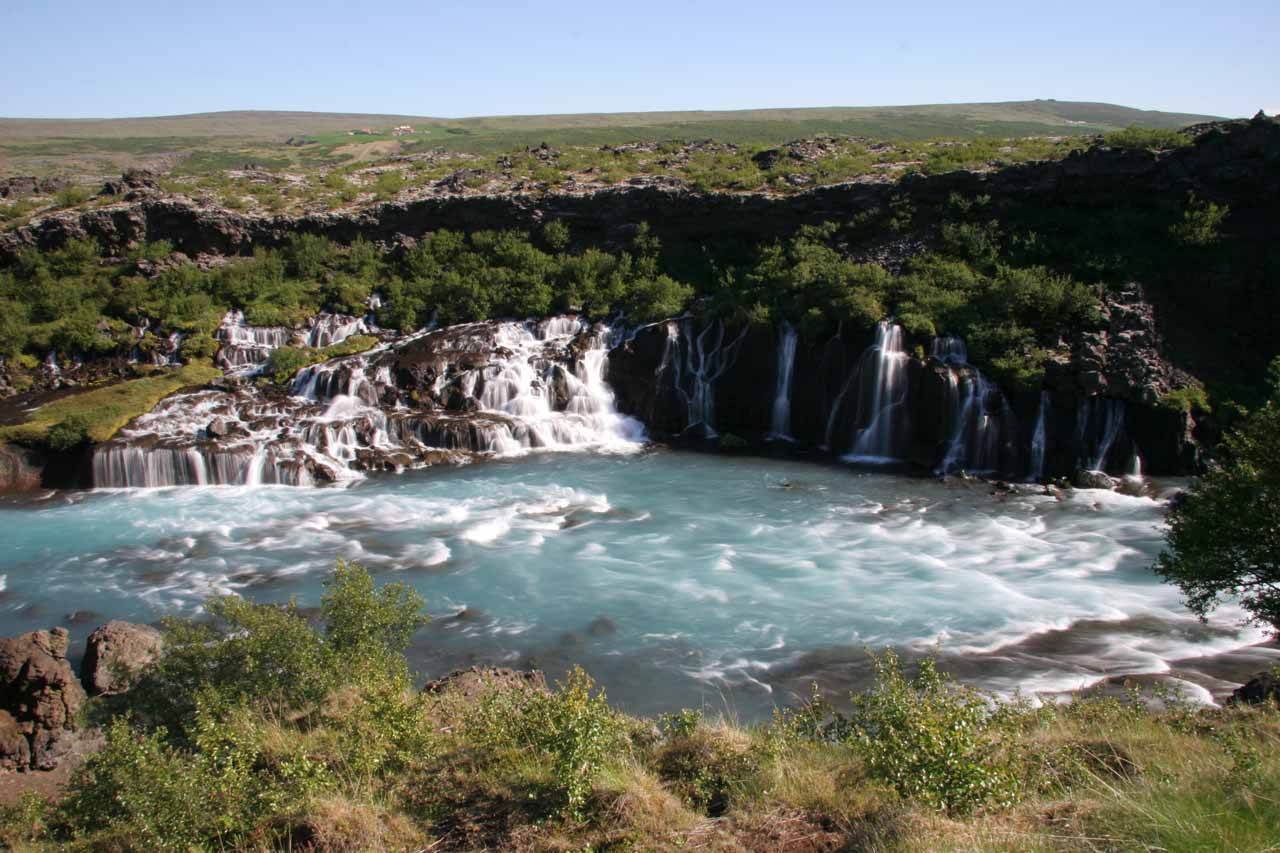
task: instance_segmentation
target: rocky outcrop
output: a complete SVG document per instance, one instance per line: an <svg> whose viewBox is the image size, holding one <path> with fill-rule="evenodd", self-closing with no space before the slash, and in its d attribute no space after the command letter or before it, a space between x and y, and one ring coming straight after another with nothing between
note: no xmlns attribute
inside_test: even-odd
<svg viewBox="0 0 1280 853"><path fill-rule="evenodd" d="M648 222L666 246L682 252L720 243L749 245L791 235L799 226L876 209L886 209L891 199L906 198L922 210L944 203L954 193L971 197L986 195L1014 202L1066 204L1103 209L1120 204L1160 204L1162 199L1181 202L1192 191L1201 199L1256 205L1280 198L1280 124L1267 118L1217 124L1201 130L1195 146L1162 152L1122 150L1096 146L1059 161L1023 164L991 172L956 172L931 176L910 176L897 183L856 182L785 196L756 193L701 193L686 188L655 185L624 186L586 192L507 193L492 195L437 195L406 203L387 203L354 213L327 213L290 217L257 217L199 205L184 196L153 198L87 211L53 215L0 236L0 265L13 262L24 245L51 249L74 237L91 236L117 254L140 241L168 240L184 254L245 255L258 246L281 246L296 233L312 233L346 243L359 236L389 245L442 228L459 230L531 228L551 218L572 222L577 237L593 243L625 243L639 222ZM778 150L776 157L808 156L805 151Z"/></svg>
<svg viewBox="0 0 1280 853"><path fill-rule="evenodd" d="M66 658L68 634L64 628L52 628L0 640L0 764L18 769L51 769L72 749L78 714L87 697Z"/></svg>
<svg viewBox="0 0 1280 853"><path fill-rule="evenodd" d="M1242 704L1262 704L1270 701L1280 703L1280 674L1274 671L1264 671L1257 674L1246 683L1232 692L1232 702Z"/></svg>
<svg viewBox="0 0 1280 853"><path fill-rule="evenodd" d="M0 444L0 494L28 491L39 488L42 482L45 459L39 452L30 449L6 444Z"/></svg>
<svg viewBox="0 0 1280 853"><path fill-rule="evenodd" d="M88 695L110 695L126 691L140 672L157 658L163 647L163 636L153 627L117 620L113 620L98 628L88 636L81 666L81 680Z"/></svg>
<svg viewBox="0 0 1280 853"><path fill-rule="evenodd" d="M487 692L524 691L546 692L548 688L544 674L538 670L523 671L506 668L489 668L473 667L466 670L459 670L441 678L427 683L423 688L424 692L434 694L449 693L467 699L473 699Z"/></svg>

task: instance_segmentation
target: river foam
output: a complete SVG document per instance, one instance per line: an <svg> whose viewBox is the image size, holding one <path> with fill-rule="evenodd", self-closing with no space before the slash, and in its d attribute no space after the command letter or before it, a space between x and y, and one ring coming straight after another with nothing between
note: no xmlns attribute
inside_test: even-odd
<svg viewBox="0 0 1280 853"><path fill-rule="evenodd" d="M171 489L61 495L36 504L0 506L0 522L11 534L0 563L7 585L0 603L0 635L57 624L73 611L91 611L101 617L151 620L165 613L196 614L207 594L236 593L267 601L318 602L322 581L338 557L362 561L383 580L404 580L422 591L435 618L412 651L414 664L429 676L472 662L542 666L556 675L575 663L586 666L624 706L644 713L703 703L754 718L818 681L838 691L866 683L867 649L891 645L915 656L938 647L946 667L965 680L1004 692L1074 690L1116 674L1167 672L1176 661L1238 648L1264 639L1229 609L1204 626L1182 608L1177 590L1161 583L1148 569L1162 542L1162 505L1153 500L1085 489L1054 496L996 493L981 481L933 481L783 461L653 451L631 455L551 454L371 478L340 490L275 486Z"/></svg>

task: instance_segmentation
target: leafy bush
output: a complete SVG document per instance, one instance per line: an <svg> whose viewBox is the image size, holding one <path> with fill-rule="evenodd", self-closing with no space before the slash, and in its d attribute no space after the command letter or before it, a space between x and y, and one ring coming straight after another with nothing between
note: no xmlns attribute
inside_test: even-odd
<svg viewBox="0 0 1280 853"><path fill-rule="evenodd" d="M1147 128L1131 125L1125 129L1108 133L1104 139L1105 144L1112 147L1136 150L1165 150L1177 148L1191 143L1191 138L1183 132L1169 129Z"/></svg>
<svg viewBox="0 0 1280 853"><path fill-rule="evenodd" d="M1280 515L1280 380L1280 357L1272 363L1273 397L1224 439L1225 459L1192 484L1184 498L1172 504L1168 515L1167 550L1160 554L1154 570L1183 590L1188 608L1202 616L1215 608L1224 598L1238 600L1255 620L1280 629L1280 527L1274 522Z"/></svg>
<svg viewBox="0 0 1280 853"><path fill-rule="evenodd" d="M215 355L220 345L212 335L204 333L191 334L181 340L180 353L182 359L187 362L198 359L209 359Z"/></svg>
<svg viewBox="0 0 1280 853"><path fill-rule="evenodd" d="M1211 412L1212 408L1207 390L1202 385L1193 384L1167 392L1161 397L1159 402L1162 407L1175 411L1190 413L1192 412L1203 413Z"/></svg>
<svg viewBox="0 0 1280 853"><path fill-rule="evenodd" d="M165 850L204 847L243 849L253 836L261 835L264 821L307 796L323 782L321 768L296 746L282 754L263 743L261 724L244 712L198 701L190 749L174 746L162 731L147 732L130 725L128 717L118 717L108 725L104 749L89 756L74 775L60 811L70 831L87 835L105 829L107 838L145 849Z"/></svg>
<svg viewBox="0 0 1280 853"><path fill-rule="evenodd" d="M660 777L693 808L714 817L724 814L733 802L744 794L752 778L758 773L765 758L748 736L730 729L707 726L697 713L685 711L666 719L664 727L667 738L655 757L655 766Z"/></svg>
<svg viewBox="0 0 1280 853"><path fill-rule="evenodd" d="M143 721L166 726L176 733L190 738L201 696L228 708L250 704L257 707L314 708L334 690L367 675L404 676L403 649L412 633L425 622L420 595L397 582L376 590L366 568L340 561L333 577L328 583L320 612L327 634L318 633L293 602L283 606L251 603L235 596L213 597L205 605L212 622L190 622L170 619L165 622L165 653L154 667L144 673L128 697Z"/></svg>
<svg viewBox="0 0 1280 853"><path fill-rule="evenodd" d="M603 690L593 691L594 683L584 671L576 667L554 693L532 689L487 691L467 714L466 732L473 741L490 749L530 750L550 761L552 786L564 813L579 814L605 760L620 746L624 729L620 718L609 707Z"/></svg>
<svg viewBox="0 0 1280 853"><path fill-rule="evenodd" d="M373 185L373 191L380 200L393 200L403 188L405 184L403 176L399 171L392 170L379 173Z"/></svg>
<svg viewBox="0 0 1280 853"><path fill-rule="evenodd" d="M74 414L50 426L46 436L46 442L51 449L57 451L67 451L80 446L88 442L90 424L87 418L82 415Z"/></svg>
<svg viewBox="0 0 1280 853"><path fill-rule="evenodd" d="M951 813L962 814L991 801L1005 806L1013 800L1017 789L1010 769L999 762L988 726L989 705L985 696L956 686L938 672L935 659L922 660L918 676L909 680L902 672L896 655L891 649L875 661L877 683L873 690L852 696L853 708L849 717L853 740L862 754L872 775L891 783L901 795Z"/></svg>
<svg viewBox="0 0 1280 853"><path fill-rule="evenodd" d="M1229 213L1229 207L1197 200L1194 193L1189 196L1187 206L1180 221L1170 227L1170 235L1178 242L1185 246L1202 247L1214 244L1219 239L1219 228Z"/></svg>

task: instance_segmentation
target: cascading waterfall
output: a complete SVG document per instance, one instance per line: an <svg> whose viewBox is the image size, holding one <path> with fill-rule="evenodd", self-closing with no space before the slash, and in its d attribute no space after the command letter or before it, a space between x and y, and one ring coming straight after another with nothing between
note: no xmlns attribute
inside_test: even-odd
<svg viewBox="0 0 1280 853"><path fill-rule="evenodd" d="M272 350L289 344L293 336L292 330L282 327L263 327L247 325L242 311L232 310L226 314L216 333L217 338L221 344L216 360L219 365L232 373L248 373L257 371L268 359Z"/></svg>
<svg viewBox="0 0 1280 853"><path fill-rule="evenodd" d="M1123 401L1109 398L1093 397L1086 400L1079 408L1077 424L1078 440L1082 455L1081 467L1086 470L1100 471L1104 470L1112 448L1125 432L1125 411Z"/></svg>
<svg viewBox="0 0 1280 853"><path fill-rule="evenodd" d="M100 487L153 487L183 485L300 485L358 479L367 468L404 468L443 452L513 454L535 449L636 449L644 439L643 425L616 412L613 394L604 379L611 333L607 327L590 328L577 317L559 317L537 323L474 324L475 338L455 334L482 358L458 361L457 369L441 374L438 383L455 380L467 403L462 412L414 411L403 405L390 368L398 349L425 337L420 334L363 353L306 367L295 376L286 398L265 394L248 384L231 391L207 390L171 397L94 451L94 485Z"/></svg>
<svg viewBox="0 0 1280 853"><path fill-rule="evenodd" d="M1033 432L1030 448L1030 481L1037 482L1044 480L1046 445L1046 426L1051 402L1049 390L1041 391L1036 423Z"/></svg>
<svg viewBox="0 0 1280 853"><path fill-rule="evenodd" d="M673 386L687 406L686 430L699 429L705 438L714 438L718 435L715 424L715 383L735 362L740 348L749 329L745 324L736 337L726 342L727 331L722 321L714 321L695 336L693 318L686 318L681 321L668 321L668 336L659 373L671 369Z"/></svg>
<svg viewBox="0 0 1280 853"><path fill-rule="evenodd" d="M1132 446L1128 469L1126 475L1129 479L1138 480L1143 480L1143 466L1142 459L1136 444Z"/></svg>
<svg viewBox="0 0 1280 853"><path fill-rule="evenodd" d="M856 430L851 453L847 458L853 461L870 462L894 461L900 457L894 421L899 421L907 394L906 371L908 356L904 345L905 335L901 326L886 320L878 323L875 343L863 354L858 368L859 412L856 423L864 425Z"/></svg>
<svg viewBox="0 0 1280 853"><path fill-rule="evenodd" d="M314 348L322 348L338 344L357 334L366 334L371 331L366 319L343 315L322 313L315 318L306 333L305 345Z"/></svg>
<svg viewBox="0 0 1280 853"><path fill-rule="evenodd" d="M971 472L991 472L1000 469L1003 423L1012 420L1008 404L998 386L967 362L967 350L962 339L953 335L935 337L931 347L931 356L945 367L947 387L947 409L950 426L950 436L943 460L936 471L943 474L959 470ZM999 407L998 412L991 411L995 403Z"/></svg>
<svg viewBox="0 0 1280 853"><path fill-rule="evenodd" d="M797 333L794 327L784 321L781 337L778 349L777 372L769 438L788 441L792 441L791 430L791 389L797 343Z"/></svg>

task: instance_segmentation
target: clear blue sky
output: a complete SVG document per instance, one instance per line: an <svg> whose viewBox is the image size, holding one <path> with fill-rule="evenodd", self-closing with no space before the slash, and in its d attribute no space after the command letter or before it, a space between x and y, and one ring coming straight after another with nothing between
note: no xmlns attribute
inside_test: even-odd
<svg viewBox="0 0 1280 853"><path fill-rule="evenodd" d="M688 0L525 2L366 0L0 0L0 40L4 54L0 115L56 117L154 115L237 109L276 109L392 113L439 116L927 103L1047 98L1104 101L1145 108L1229 115L1280 112L1280 0L1006 2L846 0L842 2L731 2Z"/></svg>

